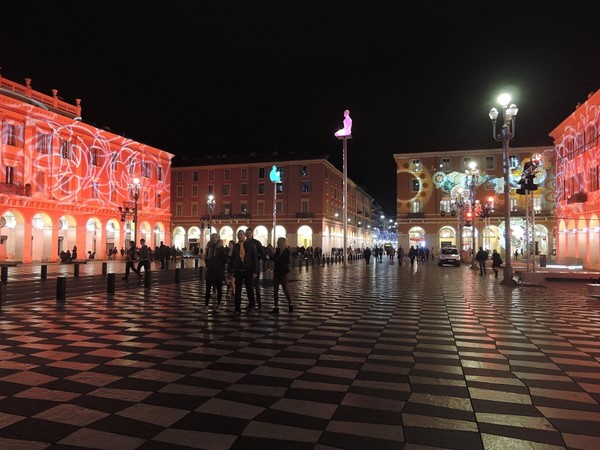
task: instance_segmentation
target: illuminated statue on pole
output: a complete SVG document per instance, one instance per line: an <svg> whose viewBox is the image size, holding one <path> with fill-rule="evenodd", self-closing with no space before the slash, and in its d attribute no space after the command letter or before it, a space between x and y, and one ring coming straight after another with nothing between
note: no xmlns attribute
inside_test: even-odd
<svg viewBox="0 0 600 450"><path fill-rule="evenodd" d="M345 109L344 113L343 128L334 133L336 137L342 137L351 136L352 132L352 120L350 116L350 111Z"/></svg>

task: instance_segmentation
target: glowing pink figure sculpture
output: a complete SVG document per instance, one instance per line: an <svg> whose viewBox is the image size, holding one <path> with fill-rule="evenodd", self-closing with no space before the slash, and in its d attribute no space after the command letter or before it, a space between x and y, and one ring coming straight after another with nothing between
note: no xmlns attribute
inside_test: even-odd
<svg viewBox="0 0 600 450"><path fill-rule="evenodd" d="M352 128L352 120L350 116L350 111L345 109L344 113L343 128L334 133L336 137L342 137L351 136Z"/></svg>

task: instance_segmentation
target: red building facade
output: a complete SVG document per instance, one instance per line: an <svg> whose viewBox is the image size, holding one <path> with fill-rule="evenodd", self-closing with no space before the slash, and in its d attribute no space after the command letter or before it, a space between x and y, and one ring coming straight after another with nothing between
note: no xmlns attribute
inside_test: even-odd
<svg viewBox="0 0 600 450"><path fill-rule="evenodd" d="M22 85L0 77L0 215L0 259L26 262L37 261L58 261L60 252L77 247L80 260L94 253L101 259L114 247L121 248L130 239L143 237L151 245L157 245L162 240L169 244L170 232L170 163L174 155L84 123L81 117L81 105L78 99L73 106L59 99L57 89L49 96L33 90L30 78ZM137 217L137 228L132 221Z"/></svg>
<svg viewBox="0 0 600 450"><path fill-rule="evenodd" d="M171 199L173 218L173 244L180 249L189 249L196 245L203 247L208 239L209 229L219 234L224 243L234 239L238 230L252 227L256 238L264 244L273 243L273 223L277 230L276 237L286 237L291 247L320 247L324 252L343 247L343 177L341 172L324 157L289 155L257 155L240 156L228 156L205 158L201 161L174 163L172 173ZM348 213L347 244L354 249L372 245L372 219L373 198L351 180L348 180ZM281 169L281 184L275 185L268 177L274 166ZM208 195L213 195L214 211L209 211Z"/></svg>
<svg viewBox="0 0 600 450"><path fill-rule="evenodd" d="M599 139L600 117L600 90L590 94L584 103L577 106L574 112L550 133L555 145L557 166L556 181L556 215L558 235L557 260L565 264L582 264L584 268L596 270L600 269L600 225L599 221L600 211L600 148Z"/></svg>

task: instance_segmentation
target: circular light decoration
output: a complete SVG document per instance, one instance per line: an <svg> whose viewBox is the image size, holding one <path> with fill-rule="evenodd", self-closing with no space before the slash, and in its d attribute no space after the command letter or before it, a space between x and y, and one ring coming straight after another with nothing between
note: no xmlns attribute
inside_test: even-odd
<svg viewBox="0 0 600 450"><path fill-rule="evenodd" d="M446 179L446 175L444 172L438 171L432 176L432 180L436 188L441 188L443 184Z"/></svg>

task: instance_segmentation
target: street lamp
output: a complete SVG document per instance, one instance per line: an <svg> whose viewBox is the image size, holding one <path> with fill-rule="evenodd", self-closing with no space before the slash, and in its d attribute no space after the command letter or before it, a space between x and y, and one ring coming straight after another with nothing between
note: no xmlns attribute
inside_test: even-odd
<svg viewBox="0 0 600 450"><path fill-rule="evenodd" d="M496 125L499 114L498 110L494 107L489 111L489 116L493 124L493 138L497 141L502 143L503 149L504 163L503 167L504 173L505 240L505 261L502 284L515 287L516 283L513 278L512 266L510 210L511 206L510 201L510 174L509 141L514 138L515 132L516 116L518 112L517 106L513 103L508 106L512 97L508 94L502 94L497 98L502 108L502 125L501 132L497 134L497 129Z"/></svg>
<svg viewBox="0 0 600 450"><path fill-rule="evenodd" d="M207 207L209 215L208 230L208 238L207 242L210 241L210 236L212 232L212 216L214 212L215 206L216 201L215 200L214 195L210 194L209 193L207 203Z"/></svg>
<svg viewBox="0 0 600 450"><path fill-rule="evenodd" d="M347 177L347 143L348 139L352 139L352 121L349 110L345 110L344 113L343 128L338 130L334 134L337 138L343 141L343 263L345 268L347 265L347 241L348 223L347 186L348 182Z"/></svg>
<svg viewBox="0 0 600 450"><path fill-rule="evenodd" d="M272 244L274 248L277 246L276 237L276 223L277 205L276 201L277 197L277 192L278 184L282 183L281 178L282 173L282 169L273 164L270 174L270 179L274 186L273 207L273 223Z"/></svg>
<svg viewBox="0 0 600 450"><path fill-rule="evenodd" d="M133 206L129 206L131 205L130 201L129 203L123 206L119 206L119 211L121 214L121 221L125 222L129 216L133 216L133 241L137 244L137 234L138 212L138 204L141 185L140 183L140 179L134 178L132 183L129 186L130 197L131 195L134 201Z"/></svg>

